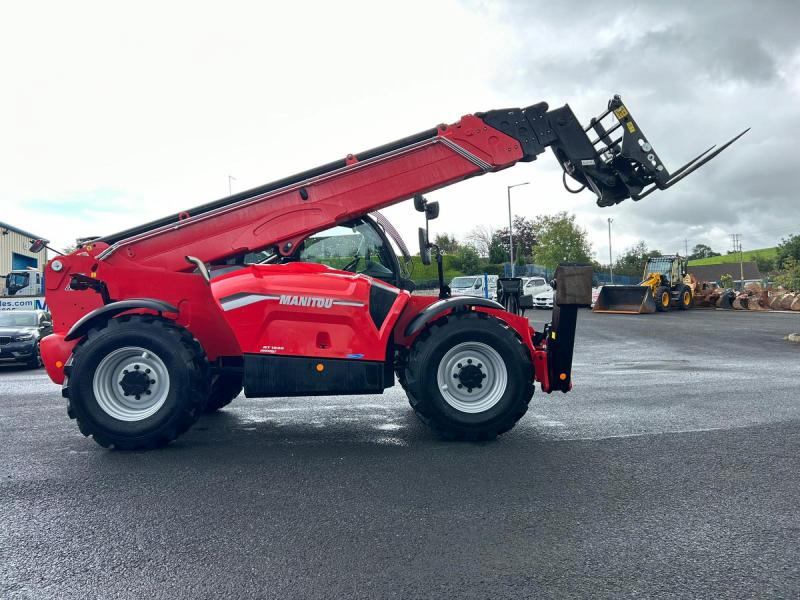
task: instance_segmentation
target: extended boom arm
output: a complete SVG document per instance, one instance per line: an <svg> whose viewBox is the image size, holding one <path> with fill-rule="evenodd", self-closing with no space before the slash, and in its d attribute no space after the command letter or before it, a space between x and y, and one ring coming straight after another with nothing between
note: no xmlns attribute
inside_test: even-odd
<svg viewBox="0 0 800 600"><path fill-rule="evenodd" d="M608 109L584 129L568 105L550 111L544 102L521 109L502 109L466 116L453 125L443 125L403 139L178 214L93 241L95 247L102 250L97 259L113 264L129 262L175 271L184 271L188 268L185 258L188 254L208 263L221 262L231 257L275 244L283 255L291 255L296 245L311 233L456 182L477 175L510 167L518 162L534 161L548 146L552 148L565 173L596 194L598 205L609 206L630 198L637 200L657 189L666 189L718 154L736 138L709 156L699 156L671 177L618 95L609 102ZM601 121L613 113L617 123L606 130ZM613 140L616 130L622 129L622 136ZM598 136L591 141L589 130Z"/></svg>

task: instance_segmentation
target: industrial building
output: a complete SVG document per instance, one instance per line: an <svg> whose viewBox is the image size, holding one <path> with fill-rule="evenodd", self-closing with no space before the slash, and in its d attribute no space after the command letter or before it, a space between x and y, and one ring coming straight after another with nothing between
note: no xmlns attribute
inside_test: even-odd
<svg viewBox="0 0 800 600"><path fill-rule="evenodd" d="M39 236L4 222L0 221L0 276L4 276L13 270L32 268L42 271L46 261L46 251L36 254L29 251L31 241L35 239L44 239Z"/></svg>

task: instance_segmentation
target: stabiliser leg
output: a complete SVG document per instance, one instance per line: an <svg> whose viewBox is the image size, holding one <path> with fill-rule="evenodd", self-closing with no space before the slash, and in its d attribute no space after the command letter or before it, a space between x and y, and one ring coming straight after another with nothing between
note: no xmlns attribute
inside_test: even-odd
<svg viewBox="0 0 800 600"><path fill-rule="evenodd" d="M561 265L557 268L553 285L555 293L552 321L547 333L547 348L549 371L549 379L552 391L568 392L571 388L571 373L578 308L591 305L592 266L570 265Z"/></svg>

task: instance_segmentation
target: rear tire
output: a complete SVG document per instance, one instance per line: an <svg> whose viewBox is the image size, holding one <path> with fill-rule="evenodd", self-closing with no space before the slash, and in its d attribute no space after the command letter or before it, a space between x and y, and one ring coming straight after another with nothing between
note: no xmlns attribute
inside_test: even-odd
<svg viewBox="0 0 800 600"><path fill-rule="evenodd" d="M688 310L692 308L693 298L691 290L688 285L683 285L679 288L678 303L678 308L681 310Z"/></svg>
<svg viewBox="0 0 800 600"><path fill-rule="evenodd" d="M74 350L71 362L65 369L66 378L64 393L69 400L68 415L77 420L80 431L86 436L91 436L99 445L124 450L150 449L166 445L183 433L197 420L209 394L208 363L202 348L189 332L170 321L153 315L128 315L108 320L103 327L90 330L85 339Z"/></svg>
<svg viewBox="0 0 800 600"><path fill-rule="evenodd" d="M534 390L532 366L526 348L513 331L500 320L477 311L449 315L433 323L415 342L411 350L403 381L412 407L420 419L439 435L447 439L478 440L491 439L511 429L526 412Z"/></svg>
<svg viewBox="0 0 800 600"><path fill-rule="evenodd" d="M661 286L656 289L654 297L655 302L657 311L662 312L668 311L670 308L671 301L669 288L665 286Z"/></svg>
<svg viewBox="0 0 800 600"><path fill-rule="evenodd" d="M223 373L215 377L211 385L211 390L207 401L203 409L203 413L212 413L223 408L232 402L241 392L243 388L243 378L241 374L235 373Z"/></svg>

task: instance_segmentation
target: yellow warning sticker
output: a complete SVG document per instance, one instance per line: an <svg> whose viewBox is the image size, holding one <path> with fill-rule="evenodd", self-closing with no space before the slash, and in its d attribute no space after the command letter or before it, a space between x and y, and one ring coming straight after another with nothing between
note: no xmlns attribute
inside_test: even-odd
<svg viewBox="0 0 800 600"><path fill-rule="evenodd" d="M619 119L623 119L625 117L629 114L625 106L624 105L614 110L614 112L615 116Z"/></svg>
<svg viewBox="0 0 800 600"><path fill-rule="evenodd" d="M633 122L632 121L628 121L626 125L627 125L627 129L628 129L630 133L635 133L636 129Z"/></svg>

